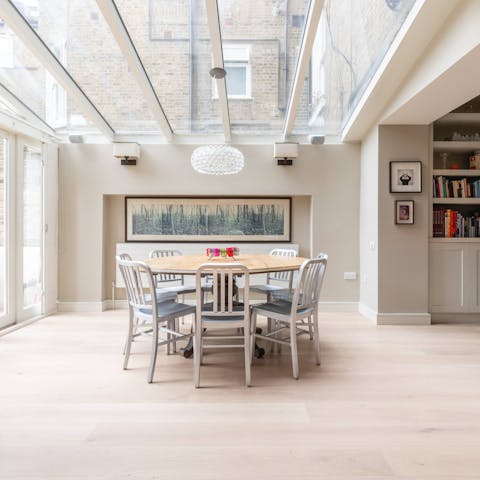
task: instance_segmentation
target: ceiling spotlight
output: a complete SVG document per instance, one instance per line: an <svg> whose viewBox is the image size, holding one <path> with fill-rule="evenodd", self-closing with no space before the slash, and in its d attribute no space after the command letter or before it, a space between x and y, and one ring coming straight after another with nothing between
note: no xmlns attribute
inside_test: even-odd
<svg viewBox="0 0 480 480"><path fill-rule="evenodd" d="M385 0L388 7L392 10L396 10L398 9L400 5L402 0Z"/></svg>
<svg viewBox="0 0 480 480"><path fill-rule="evenodd" d="M227 72L226 71L225 69L218 67L213 67L209 72L209 74L212 78L217 79L221 79L225 77Z"/></svg>

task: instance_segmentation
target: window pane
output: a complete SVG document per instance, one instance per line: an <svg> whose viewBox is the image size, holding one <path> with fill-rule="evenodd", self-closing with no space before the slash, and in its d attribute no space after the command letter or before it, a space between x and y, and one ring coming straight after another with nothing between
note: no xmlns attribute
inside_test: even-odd
<svg viewBox="0 0 480 480"><path fill-rule="evenodd" d="M80 133L98 133L97 129L87 121L79 111L72 99L68 97L63 89L36 59L25 46L21 40L11 31L5 23L0 23L0 38L4 38L0 45L0 83L22 102L26 105L40 118L51 127L60 131L74 131ZM2 100L0 107L3 111L20 116L17 112L14 105Z"/></svg>
<svg viewBox="0 0 480 480"><path fill-rule="evenodd" d="M159 128L143 95L129 68L126 60L111 32L95 0L13 0L13 2L49 48L110 124L115 131L158 131ZM52 90L51 95L55 96L56 92Z"/></svg>
<svg viewBox="0 0 480 480"><path fill-rule="evenodd" d="M307 110L300 109L294 128L294 133L304 133L338 135L357 105L415 3L415 0L389 1L377 0L326 0L312 53L311 74L307 80L305 88L305 98L311 97Z"/></svg>
<svg viewBox="0 0 480 480"><path fill-rule="evenodd" d="M148 75L175 133L223 133L223 126L218 101L211 101L211 79L208 72L211 67L211 45L204 1L178 0L115 0L116 4L145 67Z"/></svg>
<svg viewBox="0 0 480 480"><path fill-rule="evenodd" d="M246 96L247 92L246 83L247 81L246 66L226 66L225 68L227 73L226 77L226 81L227 91L229 96Z"/></svg>
<svg viewBox="0 0 480 480"><path fill-rule="evenodd" d="M41 157L41 152L29 148L25 148L24 153L23 176L24 176L23 187L23 304L24 308L41 303L42 287L42 187L43 181Z"/></svg>
<svg viewBox="0 0 480 480"><path fill-rule="evenodd" d="M252 100L243 102L229 102L229 109L232 132L236 134L282 134L285 117L285 113L293 79L304 28L304 20L308 11L310 0L242 2L233 0L218 0L218 5L222 39L225 55L225 63L236 58L229 58L234 44L248 46L251 89L248 93ZM229 86L227 73L227 90ZM241 54L240 48L236 55Z"/></svg>

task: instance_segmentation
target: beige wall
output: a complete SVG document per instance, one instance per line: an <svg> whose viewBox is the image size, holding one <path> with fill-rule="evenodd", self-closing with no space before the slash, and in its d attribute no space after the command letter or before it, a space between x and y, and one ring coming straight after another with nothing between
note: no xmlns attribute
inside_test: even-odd
<svg viewBox="0 0 480 480"><path fill-rule="evenodd" d="M299 157L291 168L275 166L271 145L240 145L246 157L246 167L239 175L221 178L201 175L192 170L189 161L194 145L142 145L142 155L136 167L122 167L117 159L112 158L112 145L65 144L60 147L60 190L62 208L60 217L59 298L60 302L97 302L110 296L110 261L104 254L114 237L123 239L123 227L115 216L107 213L110 208L119 209L122 195L284 195L304 198L297 206L304 202L306 207L294 221L295 236L301 243L302 252L308 251L310 242L313 254L323 251L330 255L327 277L323 288L322 301L358 301L358 282L343 280L343 271L359 271L358 249L360 149L359 145L338 145L300 146ZM108 203L104 208L104 195L116 195ZM311 197L310 212L305 203Z"/></svg>
<svg viewBox="0 0 480 480"><path fill-rule="evenodd" d="M428 254L429 208L428 194L430 182L428 174L430 130L428 126L379 126L379 206L378 210L379 230L378 264L379 268L378 311L382 313L419 313L424 314L428 312ZM422 160L423 186L423 193L389 193L389 162L397 160ZM394 218L395 200L414 200L414 225L395 225Z"/></svg>

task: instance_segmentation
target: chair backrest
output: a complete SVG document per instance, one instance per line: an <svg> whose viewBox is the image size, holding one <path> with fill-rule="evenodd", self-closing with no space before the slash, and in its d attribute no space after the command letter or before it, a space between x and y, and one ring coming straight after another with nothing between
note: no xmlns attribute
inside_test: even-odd
<svg viewBox="0 0 480 480"><path fill-rule="evenodd" d="M143 262L122 259L118 255L116 258L118 266L123 277L126 288L128 302L133 309L148 308L152 308L154 317L156 319L156 311L157 307L156 302L151 302L150 299L155 297L155 286L151 270L148 265Z"/></svg>
<svg viewBox="0 0 480 480"><path fill-rule="evenodd" d="M132 258L130 254L126 253L122 253L118 255L118 259L119 258L122 260L132 260Z"/></svg>
<svg viewBox="0 0 480 480"><path fill-rule="evenodd" d="M222 317L232 317L249 314L249 271L243 264L237 263L205 263L198 268L196 274L196 290L197 316ZM237 288L235 280L239 276L243 277L244 286L242 302L235 302L234 297L237 292ZM212 297L212 303L203 304L202 300L203 296L202 284L208 279Z"/></svg>
<svg viewBox="0 0 480 480"><path fill-rule="evenodd" d="M292 288L293 278L293 272L289 271L283 271L278 272L272 272L267 274L267 283L270 283L271 280L288 283L288 288ZM269 254L275 256L280 256L293 257L297 256L296 250L292 249L284 249L278 248L270 251Z"/></svg>
<svg viewBox="0 0 480 480"><path fill-rule="evenodd" d="M305 261L300 268L298 282L292 301L292 308L307 308L311 307L316 308L318 304L321 289L326 269L328 259L328 255L321 253L318 257Z"/></svg>
<svg viewBox="0 0 480 480"><path fill-rule="evenodd" d="M152 258L160 258L172 256L181 256L182 252L178 250L164 249L155 249L150 252L149 257ZM155 276L157 287L159 283L166 282L178 281L182 279L182 277L174 274L168 274L165 273L161 274L156 274Z"/></svg>

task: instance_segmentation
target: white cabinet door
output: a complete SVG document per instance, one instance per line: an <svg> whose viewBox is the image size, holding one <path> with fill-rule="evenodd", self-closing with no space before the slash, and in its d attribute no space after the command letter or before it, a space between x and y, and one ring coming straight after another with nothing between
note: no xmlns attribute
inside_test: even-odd
<svg viewBox="0 0 480 480"><path fill-rule="evenodd" d="M434 241L430 243L429 287L430 295L430 313L480 313L480 243L475 241L462 243L436 243Z"/></svg>
<svg viewBox="0 0 480 480"><path fill-rule="evenodd" d="M470 310L472 312L480 312L480 244L469 244L469 258L466 259L469 268L465 267L466 272L469 276L465 278L465 285L470 287L468 290L471 296L469 300Z"/></svg>
<svg viewBox="0 0 480 480"><path fill-rule="evenodd" d="M432 244L430 246L430 266L429 270L430 274L429 282L430 292L430 311L433 313L441 313L464 312L466 307L465 302L465 281L464 269L466 252L465 245L441 244Z"/></svg>

